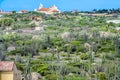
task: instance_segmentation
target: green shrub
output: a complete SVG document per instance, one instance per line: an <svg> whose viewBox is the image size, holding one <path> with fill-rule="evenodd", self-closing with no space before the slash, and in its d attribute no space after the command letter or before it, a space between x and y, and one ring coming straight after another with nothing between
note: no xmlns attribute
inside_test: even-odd
<svg viewBox="0 0 120 80"><path fill-rule="evenodd" d="M11 18L4 18L0 19L0 26L9 26L15 21Z"/></svg>
<svg viewBox="0 0 120 80"><path fill-rule="evenodd" d="M96 74L92 74L91 76L92 78L96 78Z"/></svg>
<svg viewBox="0 0 120 80"><path fill-rule="evenodd" d="M116 54L115 56L116 58L120 58L120 54Z"/></svg>
<svg viewBox="0 0 120 80"><path fill-rule="evenodd" d="M17 61L16 65L19 70L24 71L25 67L25 64L19 63Z"/></svg>
<svg viewBox="0 0 120 80"><path fill-rule="evenodd" d="M68 65L75 67L77 67L81 69L85 69L83 70L87 71L89 70L89 63L87 62L75 62L77 63L73 62L75 63L69 63Z"/></svg>
<svg viewBox="0 0 120 80"><path fill-rule="evenodd" d="M97 72L97 77L101 80L106 80L106 76L104 72L99 72L98 74Z"/></svg>
<svg viewBox="0 0 120 80"><path fill-rule="evenodd" d="M50 26L45 29L47 30L55 30L59 28L56 26Z"/></svg>
<svg viewBox="0 0 120 80"><path fill-rule="evenodd" d="M72 58L66 57L68 58L63 58L66 60L72 60Z"/></svg>
<svg viewBox="0 0 120 80"><path fill-rule="evenodd" d="M97 54L96 52L95 57L101 57L101 56L98 52Z"/></svg>
<svg viewBox="0 0 120 80"><path fill-rule="evenodd" d="M58 75L54 74L49 74L45 76L45 79L48 80L58 80L60 77Z"/></svg>
<svg viewBox="0 0 120 80"><path fill-rule="evenodd" d="M76 46L80 44L80 41L73 41L70 43L74 46Z"/></svg>
<svg viewBox="0 0 120 80"><path fill-rule="evenodd" d="M22 52L23 51L16 49L18 50L14 50L7 53L9 55L15 55Z"/></svg>
<svg viewBox="0 0 120 80"><path fill-rule="evenodd" d="M80 56L80 57L82 60L86 60L90 58L90 56L86 53L82 53Z"/></svg>
<svg viewBox="0 0 120 80"><path fill-rule="evenodd" d="M69 55L65 53L60 55L63 57L67 57Z"/></svg>
<svg viewBox="0 0 120 80"><path fill-rule="evenodd" d="M112 49L108 47L103 47L99 49L99 51L104 52L108 52Z"/></svg>
<svg viewBox="0 0 120 80"><path fill-rule="evenodd" d="M70 73L75 73L76 75L76 73L79 74L80 74L80 69L77 67L69 66L66 66L62 67L60 74L63 75L68 75Z"/></svg>
<svg viewBox="0 0 120 80"><path fill-rule="evenodd" d="M73 74L69 75L69 74L65 76L64 79L65 80L87 80L87 78L85 77L81 77L77 75Z"/></svg>
<svg viewBox="0 0 120 80"><path fill-rule="evenodd" d="M47 64L43 64L38 67L37 68L37 72L40 73L42 74L40 75L45 75L49 73L48 68L49 66Z"/></svg>
<svg viewBox="0 0 120 80"><path fill-rule="evenodd" d="M76 52L85 52L85 47L82 45L76 48Z"/></svg>
<svg viewBox="0 0 120 80"><path fill-rule="evenodd" d="M109 53L105 55L105 58L110 60L114 60L115 59L114 54Z"/></svg>

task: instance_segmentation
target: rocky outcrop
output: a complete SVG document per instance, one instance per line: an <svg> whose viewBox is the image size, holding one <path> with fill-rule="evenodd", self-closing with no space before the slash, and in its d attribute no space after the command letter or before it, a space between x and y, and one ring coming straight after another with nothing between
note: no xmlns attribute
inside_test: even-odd
<svg viewBox="0 0 120 80"><path fill-rule="evenodd" d="M36 72L32 72L31 75L31 80L42 80L42 76L38 73Z"/></svg>
<svg viewBox="0 0 120 80"><path fill-rule="evenodd" d="M70 38L70 34L71 36L70 32L64 32L61 36L62 39L66 39Z"/></svg>

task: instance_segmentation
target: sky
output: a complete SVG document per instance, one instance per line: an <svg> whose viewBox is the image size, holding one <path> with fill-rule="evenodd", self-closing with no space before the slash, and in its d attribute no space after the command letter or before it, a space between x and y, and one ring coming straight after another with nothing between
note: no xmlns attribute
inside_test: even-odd
<svg viewBox="0 0 120 80"><path fill-rule="evenodd" d="M45 6L43 7L50 7L52 5L56 5L58 8L59 9L62 11L70 11L74 10L85 11L89 11L95 9L109 9L116 8L120 8L120 0L0 0L0 9L4 10L5 11L12 11L17 10L15 11L26 10L31 10L31 11L35 9L38 9L40 3L41 3Z"/></svg>

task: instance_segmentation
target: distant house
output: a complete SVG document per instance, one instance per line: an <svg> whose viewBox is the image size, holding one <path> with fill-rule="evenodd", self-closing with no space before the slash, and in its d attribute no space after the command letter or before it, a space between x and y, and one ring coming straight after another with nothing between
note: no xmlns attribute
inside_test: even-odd
<svg viewBox="0 0 120 80"><path fill-rule="evenodd" d="M21 10L22 13L27 13L29 11L25 10Z"/></svg>
<svg viewBox="0 0 120 80"><path fill-rule="evenodd" d="M2 15L7 14L8 15L13 13L11 12L5 12L1 10L0 11L0 15Z"/></svg>
<svg viewBox="0 0 120 80"><path fill-rule="evenodd" d="M59 11L58 8L54 5L48 8L44 8L42 4L40 4L40 6L38 10L36 11L47 14L51 14L60 13L60 9Z"/></svg>
<svg viewBox="0 0 120 80"><path fill-rule="evenodd" d="M0 61L0 80L22 80L21 77L22 79L21 75L21 71L17 70L16 66L14 62L4 61Z"/></svg>

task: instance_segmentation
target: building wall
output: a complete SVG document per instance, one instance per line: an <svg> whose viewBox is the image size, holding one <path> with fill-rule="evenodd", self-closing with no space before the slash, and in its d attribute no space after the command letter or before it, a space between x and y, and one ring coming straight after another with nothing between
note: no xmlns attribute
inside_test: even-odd
<svg viewBox="0 0 120 80"><path fill-rule="evenodd" d="M51 10L47 11L37 11L39 12L47 14L52 14L56 13L56 12L51 12L53 11ZM61 12L57 12L57 13L59 13Z"/></svg>
<svg viewBox="0 0 120 80"><path fill-rule="evenodd" d="M0 72L0 80L13 80L13 72Z"/></svg>
<svg viewBox="0 0 120 80"><path fill-rule="evenodd" d="M22 80L22 76L20 71L18 70L17 69L15 65L14 66L13 71L1 71L0 74L0 80Z"/></svg>
<svg viewBox="0 0 120 80"><path fill-rule="evenodd" d="M57 10L59 9L55 6L53 6L49 9L52 10Z"/></svg>

